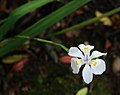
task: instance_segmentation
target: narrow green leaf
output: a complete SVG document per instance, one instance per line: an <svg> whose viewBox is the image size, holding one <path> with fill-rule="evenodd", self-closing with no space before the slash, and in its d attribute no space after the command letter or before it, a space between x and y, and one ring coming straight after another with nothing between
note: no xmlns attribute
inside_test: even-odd
<svg viewBox="0 0 120 95"><path fill-rule="evenodd" d="M32 37L37 35L41 32L45 31L44 30L60 20L74 11L78 8L84 5L90 1L91 0L74 0L64 6L60 8L46 17L40 20L36 23L34 24L30 27L21 33L19 34L21 35L32 36Z"/></svg>
<svg viewBox="0 0 120 95"><path fill-rule="evenodd" d="M44 18L40 20L36 23L34 24L30 27L25 30L21 33L20 34L20 35L33 37L37 35L41 32L45 31L46 29L47 28L54 24L60 20L74 11L78 8L84 5L90 1L91 0L74 0L69 3L65 5L49 15ZM12 51L17 48L20 48L22 45L26 40L26 39L17 38L17 37L15 38L11 38L6 45L5 45L1 48L0 49L0 57Z"/></svg>
<svg viewBox="0 0 120 95"><path fill-rule="evenodd" d="M1 32L0 30L0 41L8 31L15 23L16 21L26 14L32 11L32 10L36 10L35 9L44 5L48 3L54 1L52 0L36 0L29 2L15 9L10 15L7 19L6 21L0 28Z"/></svg>
<svg viewBox="0 0 120 95"><path fill-rule="evenodd" d="M4 19L0 21L0 24L4 23L7 19Z"/></svg>
<svg viewBox="0 0 120 95"><path fill-rule="evenodd" d="M4 46L7 42L8 43L9 40L7 39L4 40L0 42L0 47Z"/></svg>
<svg viewBox="0 0 120 95"><path fill-rule="evenodd" d="M10 55L2 59L2 62L6 64L12 64L18 62L27 57L28 57L28 55L22 54L16 54L14 55Z"/></svg>
<svg viewBox="0 0 120 95"><path fill-rule="evenodd" d="M62 34L63 34L72 30L80 28L84 26L85 26L89 25L98 21L102 18L113 15L114 14L118 12L120 12L120 7L116 8L106 13L105 13L102 15L98 17L95 17L86 21L84 21L80 23L67 28L57 32L52 33L47 35L46 37L56 36Z"/></svg>
<svg viewBox="0 0 120 95"><path fill-rule="evenodd" d="M87 95L88 91L88 88L86 87L81 89L77 92L77 94L75 95Z"/></svg>

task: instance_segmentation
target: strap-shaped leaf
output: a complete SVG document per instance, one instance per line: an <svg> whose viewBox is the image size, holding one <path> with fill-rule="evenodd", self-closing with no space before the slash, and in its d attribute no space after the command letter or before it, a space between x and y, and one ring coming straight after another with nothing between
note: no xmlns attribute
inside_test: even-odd
<svg viewBox="0 0 120 95"><path fill-rule="evenodd" d="M20 35L25 35L23 36L27 35L25 36L31 36L32 37L37 35L41 32L42 32L47 28L54 24L60 20L74 11L78 8L84 5L90 1L91 0L74 0L64 6L60 8L56 11L52 13L46 17L45 17L37 22L38 23L33 24L31 27L27 28L24 32L20 33Z"/></svg>
<svg viewBox="0 0 120 95"><path fill-rule="evenodd" d="M50 34L47 35L46 38L48 37L60 35L75 29L78 29L84 26L86 26L96 22L105 17L110 16L118 12L120 12L120 7L118 7L108 12L103 14L103 15L96 17L90 19L79 23L79 24L74 25L70 27L64 29L60 31L54 32Z"/></svg>
<svg viewBox="0 0 120 95"><path fill-rule="evenodd" d="M30 2L29 2L19 7L13 11L7 19L5 23L0 27L0 41L8 31L15 23L16 21L26 14L33 10L46 4L55 0L35 0Z"/></svg>
<svg viewBox="0 0 120 95"><path fill-rule="evenodd" d="M47 28L54 24L60 20L74 11L78 8L84 5L90 1L91 0L74 0L69 3L65 5L49 15L40 20L34 24L30 27L25 30L21 33L19 34L21 35L33 37L37 35L41 32L42 32ZM21 47L22 45L26 40L26 39L17 38L16 36L16 38L12 38L8 41L6 45L5 45L1 48L0 49L0 57L6 54L7 53L11 52L12 51L17 48Z"/></svg>

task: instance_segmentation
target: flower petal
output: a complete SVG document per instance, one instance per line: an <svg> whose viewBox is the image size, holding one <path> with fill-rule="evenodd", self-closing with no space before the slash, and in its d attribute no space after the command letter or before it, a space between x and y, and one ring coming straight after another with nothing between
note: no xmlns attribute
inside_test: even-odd
<svg viewBox="0 0 120 95"><path fill-rule="evenodd" d="M102 53L98 51L93 51L90 57L91 59L99 57L105 55L107 55L107 53Z"/></svg>
<svg viewBox="0 0 120 95"><path fill-rule="evenodd" d="M79 60L81 59L78 59L78 58L71 58L71 68L72 68L74 74L78 74L79 73L79 70L82 64L81 63ZM77 60L80 62L77 62ZM77 62L77 63L76 62Z"/></svg>
<svg viewBox="0 0 120 95"><path fill-rule="evenodd" d="M76 47L71 47L69 50L68 55L71 56L83 58L83 55L81 51Z"/></svg>
<svg viewBox="0 0 120 95"><path fill-rule="evenodd" d="M89 84L93 79L93 74L91 69L89 65L87 64L86 64L82 72L83 80L84 78L85 83Z"/></svg>
<svg viewBox="0 0 120 95"><path fill-rule="evenodd" d="M89 45L80 44L79 47L81 50L81 52L82 50L85 55L85 47L87 49L87 53L90 54L90 51L95 48L93 47L95 46Z"/></svg>
<svg viewBox="0 0 120 95"><path fill-rule="evenodd" d="M103 73L106 69L106 65L104 61L105 60L100 59L97 59L93 61L97 64L94 65L94 64L95 63L91 64L91 68L94 74L99 75Z"/></svg>

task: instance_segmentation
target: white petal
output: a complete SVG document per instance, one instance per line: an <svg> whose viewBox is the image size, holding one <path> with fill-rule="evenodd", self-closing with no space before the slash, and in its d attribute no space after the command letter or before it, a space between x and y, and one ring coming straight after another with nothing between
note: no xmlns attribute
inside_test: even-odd
<svg viewBox="0 0 120 95"><path fill-rule="evenodd" d="M74 74L78 74L79 72L80 66L81 68L82 63L76 64L76 61L80 59L77 58L71 58L71 67L72 69Z"/></svg>
<svg viewBox="0 0 120 95"><path fill-rule="evenodd" d="M82 72L83 80L84 78L85 83L89 84L93 79L93 74L91 69L89 65L87 64L86 64Z"/></svg>
<svg viewBox="0 0 120 95"><path fill-rule="evenodd" d="M93 51L90 57L91 59L99 57L105 55L107 55L107 53L102 53L98 51Z"/></svg>
<svg viewBox="0 0 120 95"><path fill-rule="evenodd" d="M83 58L83 55L81 51L76 47L71 47L69 50L68 55L72 56L77 57Z"/></svg>
<svg viewBox="0 0 120 95"><path fill-rule="evenodd" d="M81 50L82 51L84 52L84 48L87 47L83 44L80 44L79 47Z"/></svg>
<svg viewBox="0 0 120 95"><path fill-rule="evenodd" d="M84 48L88 48L88 52L89 54L91 50L95 48L93 47L95 46L89 45L80 44L79 47L81 50L82 51L84 52Z"/></svg>
<svg viewBox="0 0 120 95"><path fill-rule="evenodd" d="M94 74L99 75L103 73L106 69L106 65L104 61L105 60L99 59L97 59L93 61L97 62L96 63L96 65L92 65L91 63L91 68Z"/></svg>

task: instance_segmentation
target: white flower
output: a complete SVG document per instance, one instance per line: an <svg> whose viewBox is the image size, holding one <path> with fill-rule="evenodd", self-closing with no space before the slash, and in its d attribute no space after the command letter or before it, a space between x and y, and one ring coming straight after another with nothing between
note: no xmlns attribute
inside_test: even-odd
<svg viewBox="0 0 120 95"><path fill-rule="evenodd" d="M93 74L98 75L102 74L106 69L106 66L104 60L100 59L97 58L101 56L108 54L106 53L102 53L98 51L96 51L96 50L91 53L91 54L90 56L90 52L93 48L94 50L94 46L81 44L80 43L79 48L75 47L71 47L69 50L68 55L70 56L77 57L75 58L71 58L71 67L73 71L74 74L78 74L79 72L80 67L85 64L85 68L84 66L82 73L83 79L85 82L85 83L89 84L93 79Z"/></svg>

